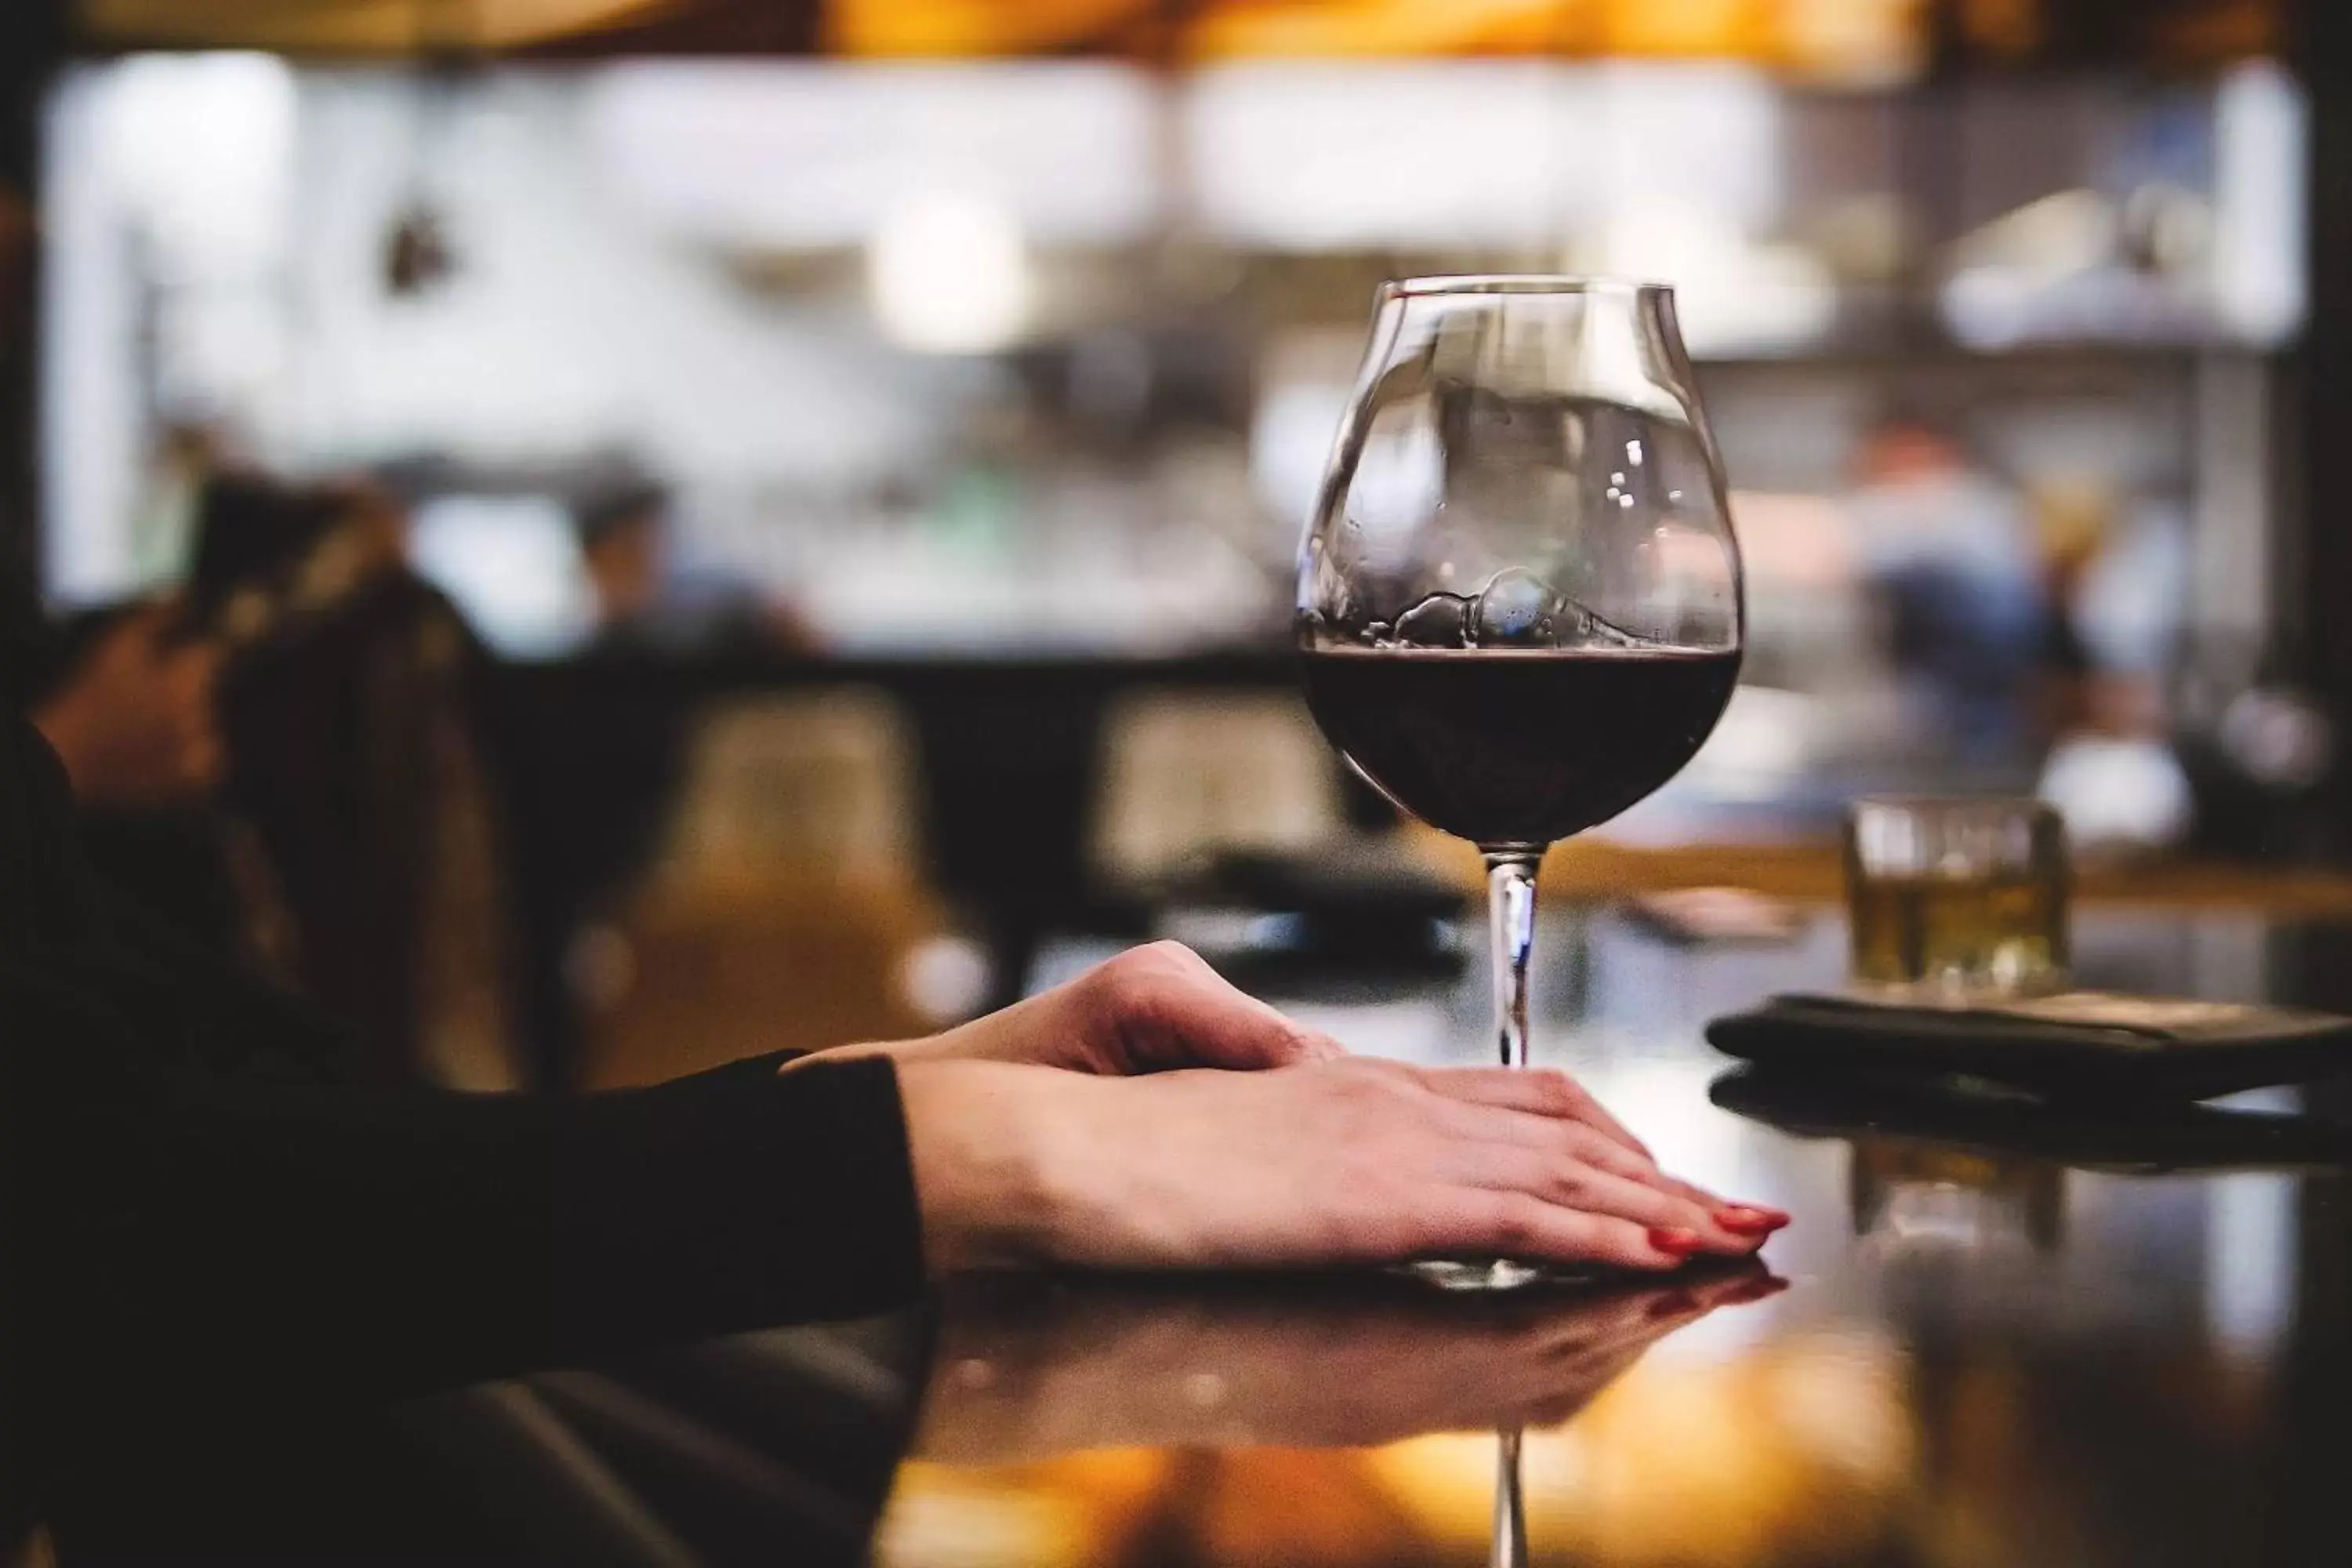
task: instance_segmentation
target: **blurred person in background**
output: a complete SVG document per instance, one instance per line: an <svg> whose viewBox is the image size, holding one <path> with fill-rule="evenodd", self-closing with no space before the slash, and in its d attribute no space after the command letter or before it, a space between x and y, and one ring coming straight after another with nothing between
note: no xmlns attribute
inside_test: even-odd
<svg viewBox="0 0 2352 1568"><path fill-rule="evenodd" d="M651 485L634 485L583 501L575 512L583 563L594 602L593 614L599 640L626 640L640 633L656 607L662 586L666 494Z"/></svg>
<svg viewBox="0 0 2352 1568"><path fill-rule="evenodd" d="M2021 763L2033 745L2039 678L2053 658L2052 615L2030 514L2020 494L1969 458L1958 439L1927 421L1898 416L1877 426L1862 443L1851 507L1859 561L1885 604L1892 655L1899 676L1913 687L1951 746L1950 761L1970 767L1998 768Z"/></svg>
<svg viewBox="0 0 2352 1568"><path fill-rule="evenodd" d="M672 496L666 488L641 479L610 486L575 505L574 514L583 566L593 600L593 654L645 652L708 657L769 654L803 655L816 651L816 642L801 618L732 573L681 568L675 556Z"/></svg>

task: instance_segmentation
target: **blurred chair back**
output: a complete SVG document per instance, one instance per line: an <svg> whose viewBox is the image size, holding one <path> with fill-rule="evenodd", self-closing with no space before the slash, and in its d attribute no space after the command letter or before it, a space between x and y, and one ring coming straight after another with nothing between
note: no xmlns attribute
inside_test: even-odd
<svg viewBox="0 0 2352 1568"><path fill-rule="evenodd" d="M588 931L574 952L573 981L587 1019L584 1081L597 1087L648 1082L760 1053L926 1033L942 1022L916 1005L909 969L944 923L921 878L915 744L908 721L887 693L848 689L729 700L707 710L691 731L676 807L647 881L614 923Z"/></svg>
<svg viewBox="0 0 2352 1568"><path fill-rule="evenodd" d="M1307 849L1341 830L1343 807L1329 751L1300 699L1286 693L1140 692L1116 702L1105 719L1103 762L1089 852L1096 872L1112 881L1149 880L1175 870L1192 858L1226 848Z"/></svg>
<svg viewBox="0 0 2352 1568"><path fill-rule="evenodd" d="M703 714L688 742L681 790L655 874L669 886L783 879L911 883L918 879L919 860L915 748L908 721L887 693L845 687L817 693L752 698L721 703Z"/></svg>

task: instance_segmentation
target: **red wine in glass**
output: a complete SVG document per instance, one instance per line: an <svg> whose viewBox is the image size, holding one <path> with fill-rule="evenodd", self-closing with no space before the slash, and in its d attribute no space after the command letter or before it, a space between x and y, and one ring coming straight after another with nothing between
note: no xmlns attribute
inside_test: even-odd
<svg viewBox="0 0 2352 1568"><path fill-rule="evenodd" d="M1482 651L1338 647L1302 650L1302 678L1307 702L1325 733L1351 763L1395 804L1427 825L1485 847L1540 847L1608 820L1652 794L1686 764L1713 730L1729 698L1741 663L1738 652L1659 647Z"/></svg>

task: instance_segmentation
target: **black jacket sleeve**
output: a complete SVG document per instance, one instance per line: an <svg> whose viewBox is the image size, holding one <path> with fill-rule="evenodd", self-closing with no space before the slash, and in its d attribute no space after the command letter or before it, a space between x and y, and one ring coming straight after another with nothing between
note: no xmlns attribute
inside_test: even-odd
<svg viewBox="0 0 2352 1568"><path fill-rule="evenodd" d="M869 1311L912 1297L922 1280L919 1227L894 1069L874 1058L777 1074L770 1058L646 1089L545 1098L344 1087L241 1066L301 1060L308 1015L246 982L121 939L72 851L68 808L54 761L23 726L12 724L0 770L0 1248L10 1260L15 1311L37 1310L63 1342L108 1345L150 1377L233 1366L237 1378L323 1376L363 1360L385 1386L427 1386L751 1326ZM245 1033L272 1037L264 1050L247 1049Z"/></svg>

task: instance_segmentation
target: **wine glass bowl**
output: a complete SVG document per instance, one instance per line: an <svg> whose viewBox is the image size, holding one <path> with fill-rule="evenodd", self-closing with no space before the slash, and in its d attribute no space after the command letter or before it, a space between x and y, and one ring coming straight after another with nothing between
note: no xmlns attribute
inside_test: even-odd
<svg viewBox="0 0 2352 1568"><path fill-rule="evenodd" d="M1496 944L1498 1044L1506 1065L1526 1065L1526 961L1532 936L1535 869L1549 844L1605 821L1653 793L1689 762L1718 721L1738 675L1744 611L1739 553L1730 525L1723 471L1677 327L1671 288L1660 284L1545 277L1463 277L1392 281L1380 291L1368 351L1300 551L1295 629L1307 699L1320 726L1351 765L1406 813L1478 846L1487 863ZM1446 1283L1514 1283L1527 1271L1484 1265Z"/></svg>

